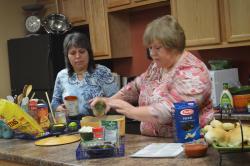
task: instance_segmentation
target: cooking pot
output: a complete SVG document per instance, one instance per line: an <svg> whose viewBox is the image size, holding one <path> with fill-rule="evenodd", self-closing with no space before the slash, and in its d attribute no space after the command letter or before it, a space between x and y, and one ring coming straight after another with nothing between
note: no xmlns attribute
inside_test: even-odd
<svg viewBox="0 0 250 166"><path fill-rule="evenodd" d="M51 14L47 16L42 22L43 27L44 27L47 32L47 33L51 33L55 34L54 33L58 34L60 33L64 33L71 29L71 24L63 14Z"/></svg>
<svg viewBox="0 0 250 166"><path fill-rule="evenodd" d="M250 94L244 94L240 95L234 95L232 96L233 98L234 105L236 113L237 112L247 112L247 106L249 101L250 103Z"/></svg>
<svg viewBox="0 0 250 166"><path fill-rule="evenodd" d="M236 112L246 112L247 110L247 106L249 101L250 103L250 86L248 85L243 85L245 86L233 87L229 88L230 91L232 95L235 109Z"/></svg>

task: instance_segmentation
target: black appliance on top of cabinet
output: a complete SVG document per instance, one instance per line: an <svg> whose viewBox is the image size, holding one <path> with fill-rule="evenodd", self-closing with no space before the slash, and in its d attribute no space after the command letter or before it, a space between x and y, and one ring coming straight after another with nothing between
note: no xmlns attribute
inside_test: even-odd
<svg viewBox="0 0 250 166"><path fill-rule="evenodd" d="M47 91L50 97L52 96L55 79L58 72L65 67L63 51L63 43L64 35L40 34L42 35L34 35L22 38L12 39L8 40L8 45L9 63L10 69L11 87L11 91L12 95L17 95L21 93L25 84L32 84L33 88L32 92L35 92L35 98L46 99L45 92Z"/></svg>

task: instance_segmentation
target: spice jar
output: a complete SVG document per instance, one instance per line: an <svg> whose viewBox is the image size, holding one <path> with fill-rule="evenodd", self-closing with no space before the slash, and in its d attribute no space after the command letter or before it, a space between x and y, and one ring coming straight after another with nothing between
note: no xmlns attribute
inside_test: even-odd
<svg viewBox="0 0 250 166"><path fill-rule="evenodd" d="M102 127L96 127L92 129L95 141L96 140L103 140L104 138L104 128Z"/></svg>

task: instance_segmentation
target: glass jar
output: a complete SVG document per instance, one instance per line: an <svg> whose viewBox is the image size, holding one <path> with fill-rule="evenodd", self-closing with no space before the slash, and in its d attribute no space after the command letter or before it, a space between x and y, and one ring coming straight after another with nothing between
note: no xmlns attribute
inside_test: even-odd
<svg viewBox="0 0 250 166"><path fill-rule="evenodd" d="M67 121L66 116L64 112L60 112L59 111L55 112L55 118L57 123L60 123L67 124Z"/></svg>

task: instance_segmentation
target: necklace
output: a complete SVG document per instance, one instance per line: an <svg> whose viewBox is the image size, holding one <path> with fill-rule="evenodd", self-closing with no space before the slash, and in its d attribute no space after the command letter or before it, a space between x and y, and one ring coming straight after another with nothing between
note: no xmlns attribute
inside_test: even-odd
<svg viewBox="0 0 250 166"><path fill-rule="evenodd" d="M76 73L76 75L79 81L81 81L84 77L84 72L82 73Z"/></svg>

